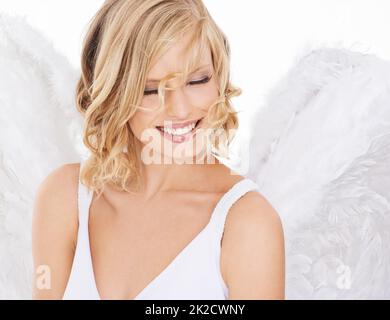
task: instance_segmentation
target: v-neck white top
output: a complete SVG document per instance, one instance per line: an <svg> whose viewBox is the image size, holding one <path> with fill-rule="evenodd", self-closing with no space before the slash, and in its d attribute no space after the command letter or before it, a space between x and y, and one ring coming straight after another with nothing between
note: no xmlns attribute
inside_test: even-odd
<svg viewBox="0 0 390 320"><path fill-rule="evenodd" d="M221 275L220 260L220 243L223 233L226 217L230 207L241 197L249 191L258 190L258 186L252 179L244 178L230 188L220 199L215 207L208 223L198 234L171 262L168 266L145 287L133 300L224 300L228 298L228 288ZM83 300L100 300L99 292L96 285L90 249L88 224L89 220L89 209L93 194L79 179L78 202L79 225L77 243L71 271L64 294L62 299Z"/></svg>

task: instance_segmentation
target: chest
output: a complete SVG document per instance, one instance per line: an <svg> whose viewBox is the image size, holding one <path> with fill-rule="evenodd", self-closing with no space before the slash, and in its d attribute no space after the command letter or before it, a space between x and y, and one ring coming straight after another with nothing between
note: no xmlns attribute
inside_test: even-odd
<svg viewBox="0 0 390 320"><path fill-rule="evenodd" d="M154 201L145 202L134 199L115 207L110 202L103 198L92 201L89 213L89 227L90 247L95 280L101 299L116 299L133 298L141 292L178 257L184 248L193 241L208 224L215 208L222 195L218 193L209 193L200 195L166 195Z"/></svg>

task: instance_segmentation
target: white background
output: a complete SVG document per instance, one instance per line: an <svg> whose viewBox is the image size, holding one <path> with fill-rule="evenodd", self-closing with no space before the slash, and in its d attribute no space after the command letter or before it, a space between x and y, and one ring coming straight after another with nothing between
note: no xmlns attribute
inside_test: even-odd
<svg viewBox="0 0 390 320"><path fill-rule="evenodd" d="M234 84L242 88L244 94L233 101L236 108L241 111L241 123L244 128L253 110L263 104L265 94L306 50L324 45L342 47L378 55L383 58L390 59L390 0L263 0L204 0L205 4L216 21L228 37L232 51L232 79ZM88 23L104 0L0 0L0 12L25 16L28 22L43 32L53 43L56 49L68 57L73 66L78 69L82 38Z"/></svg>

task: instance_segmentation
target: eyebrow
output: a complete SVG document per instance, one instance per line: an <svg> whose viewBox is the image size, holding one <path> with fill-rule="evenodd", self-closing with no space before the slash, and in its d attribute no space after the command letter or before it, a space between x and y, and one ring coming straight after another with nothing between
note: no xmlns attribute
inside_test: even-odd
<svg viewBox="0 0 390 320"><path fill-rule="evenodd" d="M203 65L198 67L193 71L189 74L192 74L202 69L210 66L210 64L205 64L207 65ZM148 84L158 83L162 80L160 79L149 79L145 82Z"/></svg>

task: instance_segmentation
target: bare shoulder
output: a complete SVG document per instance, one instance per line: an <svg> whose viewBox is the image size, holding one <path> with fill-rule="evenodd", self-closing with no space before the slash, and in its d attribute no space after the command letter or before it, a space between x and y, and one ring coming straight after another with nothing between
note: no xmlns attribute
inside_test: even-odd
<svg viewBox="0 0 390 320"><path fill-rule="evenodd" d="M226 219L221 255L221 264L229 289L229 299L284 299L285 265L284 236L281 218L276 210L264 196L259 191L250 191L236 201L230 209Z"/></svg>
<svg viewBox="0 0 390 320"><path fill-rule="evenodd" d="M78 179L80 163L72 163L60 166L48 174L39 186L36 192L34 202L32 228L32 245L34 265L33 284L33 299L61 299L65 288L72 264L75 245L77 241L78 219L77 197L78 189Z"/></svg>
<svg viewBox="0 0 390 320"><path fill-rule="evenodd" d="M236 225L238 224L247 225L255 225L270 228L281 227L281 220L279 215L275 209L270 203L260 192L254 190L248 192L235 202L230 209L227 220Z"/></svg>
<svg viewBox="0 0 390 320"><path fill-rule="evenodd" d="M78 183L78 179L80 164L78 163L71 163L67 164L64 164L50 172L40 184L37 190L36 195L36 200L51 200L54 204L58 206L58 201L64 203L68 200L74 200L74 194L77 193Z"/></svg>

